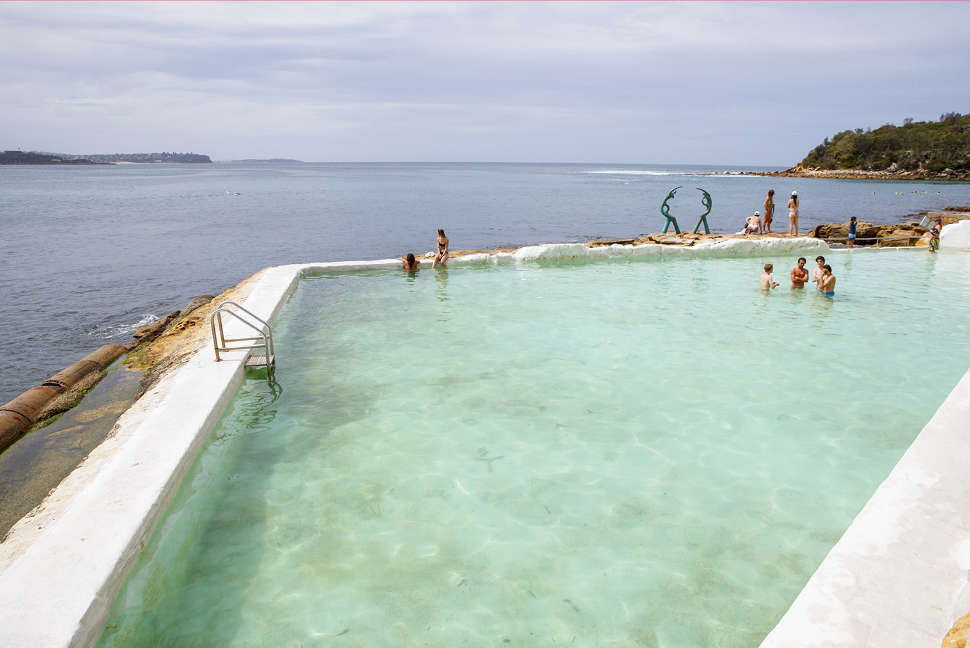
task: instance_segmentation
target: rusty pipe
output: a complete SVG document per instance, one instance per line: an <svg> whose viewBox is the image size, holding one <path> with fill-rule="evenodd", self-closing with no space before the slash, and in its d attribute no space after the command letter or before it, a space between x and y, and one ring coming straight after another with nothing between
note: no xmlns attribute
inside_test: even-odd
<svg viewBox="0 0 970 648"><path fill-rule="evenodd" d="M4 450L28 430L37 421L45 407L58 396L66 391L92 372L100 371L125 352L125 347L115 344L106 344L84 358L55 374L38 386L29 389L0 408L0 451Z"/></svg>

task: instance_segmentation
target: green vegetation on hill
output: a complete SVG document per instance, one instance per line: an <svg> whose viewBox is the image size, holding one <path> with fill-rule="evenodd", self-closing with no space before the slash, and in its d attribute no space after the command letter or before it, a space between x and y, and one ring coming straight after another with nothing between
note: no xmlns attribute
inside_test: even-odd
<svg viewBox="0 0 970 648"><path fill-rule="evenodd" d="M89 159L77 158L66 158L50 155L31 152L25 152L17 150L7 150L0 153L0 164L9 165L37 165L60 164L86 165L97 164Z"/></svg>
<svg viewBox="0 0 970 648"><path fill-rule="evenodd" d="M192 153L158 152L160 153L96 154L83 156L96 162L116 163L121 162L144 163L211 163L210 156Z"/></svg>
<svg viewBox="0 0 970 648"><path fill-rule="evenodd" d="M937 122L915 122L907 118L902 126L888 124L874 130L846 130L826 139L806 156L801 165L806 168L917 171L970 170L970 114L964 115L955 112L942 115Z"/></svg>

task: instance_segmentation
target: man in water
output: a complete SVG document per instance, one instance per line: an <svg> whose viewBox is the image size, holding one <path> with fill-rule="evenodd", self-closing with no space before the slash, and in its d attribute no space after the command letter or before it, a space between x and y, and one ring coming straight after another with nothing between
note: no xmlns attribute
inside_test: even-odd
<svg viewBox="0 0 970 648"><path fill-rule="evenodd" d="M817 256L816 259L817 266L814 270L812 276L812 281L817 284L817 289L821 291L821 285L820 281L823 273L823 268L825 264L825 260L823 256Z"/></svg>
<svg viewBox="0 0 970 648"><path fill-rule="evenodd" d="M769 263L764 265L764 272L760 279L760 285L762 290L769 290L778 286L779 284L773 280L771 273L773 269L773 265Z"/></svg>
<svg viewBox="0 0 970 648"><path fill-rule="evenodd" d="M804 288L805 283L809 280L809 273L805 266L807 258L801 257L797 261L797 266L793 268L790 274L792 284L792 288L796 288L800 289Z"/></svg>
<svg viewBox="0 0 970 648"><path fill-rule="evenodd" d="M833 298L835 293L834 291L835 287L836 279L833 273L830 265L824 265L822 271L822 277L819 283L819 288L822 292L823 297L828 298Z"/></svg>

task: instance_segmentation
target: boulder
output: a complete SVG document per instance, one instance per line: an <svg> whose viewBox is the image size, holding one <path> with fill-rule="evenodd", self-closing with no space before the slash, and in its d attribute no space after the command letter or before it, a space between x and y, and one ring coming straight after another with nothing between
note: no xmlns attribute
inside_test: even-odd
<svg viewBox="0 0 970 648"><path fill-rule="evenodd" d="M174 311L164 318L148 324L136 327L133 334L135 340L138 344L153 340L160 336L170 322L179 316L181 311Z"/></svg>
<svg viewBox="0 0 970 648"><path fill-rule="evenodd" d="M210 302L214 299L214 295L201 295L193 298L188 303L180 312L180 316L184 317L196 309Z"/></svg>
<svg viewBox="0 0 970 648"><path fill-rule="evenodd" d="M880 247L894 246L912 246L928 231L914 222L890 225L874 225L869 222L857 221L856 246L867 246L876 245ZM844 244L848 236L849 222L838 224L825 224L816 226L812 232L812 236Z"/></svg>

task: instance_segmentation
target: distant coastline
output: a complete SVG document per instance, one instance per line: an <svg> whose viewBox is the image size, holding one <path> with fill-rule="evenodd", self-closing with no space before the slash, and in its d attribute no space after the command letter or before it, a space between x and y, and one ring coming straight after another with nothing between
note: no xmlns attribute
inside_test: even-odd
<svg viewBox="0 0 970 648"><path fill-rule="evenodd" d="M114 164L146 164L169 163L212 163L210 156L201 154L165 152L159 153L122 153L79 155L54 153L45 153L33 151L7 150L0 153L0 165L52 165L56 164L79 165Z"/></svg>
<svg viewBox="0 0 970 648"><path fill-rule="evenodd" d="M0 164L9 165L52 165L57 164L80 165L94 165L100 163L84 158L63 158L58 156L28 152L7 150L0 153Z"/></svg>
<svg viewBox="0 0 970 648"><path fill-rule="evenodd" d="M970 182L970 171L946 169L938 172L934 172L923 170L906 170L826 169L798 165L783 171L752 172L748 171L740 172L739 175L809 178L842 179L861 179L903 181Z"/></svg>

